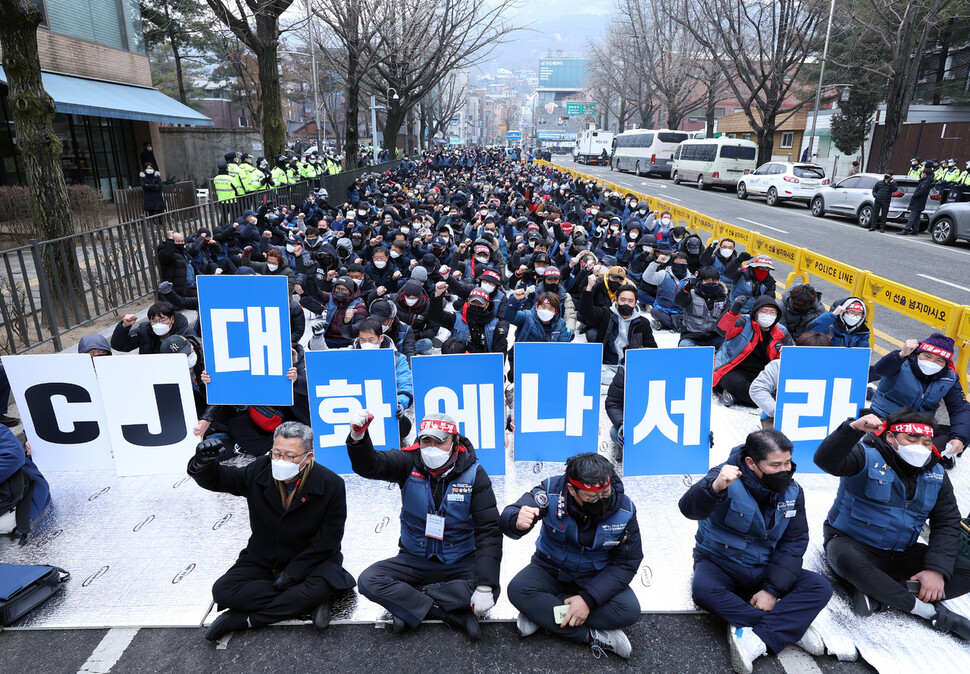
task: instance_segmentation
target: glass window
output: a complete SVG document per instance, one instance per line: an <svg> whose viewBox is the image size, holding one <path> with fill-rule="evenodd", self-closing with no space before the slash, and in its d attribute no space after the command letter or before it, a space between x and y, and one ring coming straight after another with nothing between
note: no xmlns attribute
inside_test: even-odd
<svg viewBox="0 0 970 674"><path fill-rule="evenodd" d="M796 177L810 179L820 179L825 177L824 169L816 166L802 165L793 167L793 173Z"/></svg>
<svg viewBox="0 0 970 674"><path fill-rule="evenodd" d="M140 15L136 1L134 9L123 10L121 0L47 0L47 10L50 29L54 32L114 48L128 50L129 46L128 31L134 29L141 40ZM138 24L137 30L130 26L134 23ZM127 4L131 5L131 0L123 0ZM143 51L143 45L139 45L139 51Z"/></svg>
<svg viewBox="0 0 970 674"><path fill-rule="evenodd" d="M769 163L770 164L765 164L758 168L754 173L756 175L769 175L773 172L774 165Z"/></svg>
<svg viewBox="0 0 970 674"><path fill-rule="evenodd" d="M720 158L742 160L754 160L756 156L756 149L751 147L733 146L727 145L721 147Z"/></svg>
<svg viewBox="0 0 970 674"><path fill-rule="evenodd" d="M849 177L838 184L838 188L843 189L852 189L858 187L861 179L857 177Z"/></svg>
<svg viewBox="0 0 970 674"><path fill-rule="evenodd" d="M789 149L793 147L794 137L794 132L788 131L786 132L782 132L781 139L780 147L783 149Z"/></svg>
<svg viewBox="0 0 970 674"><path fill-rule="evenodd" d="M878 179L871 177L861 177L857 187L863 189L871 190L875 185L878 181Z"/></svg>
<svg viewBox="0 0 970 674"><path fill-rule="evenodd" d="M666 143L679 143L688 139L688 135L685 133L675 133L663 132L658 134L658 141Z"/></svg>

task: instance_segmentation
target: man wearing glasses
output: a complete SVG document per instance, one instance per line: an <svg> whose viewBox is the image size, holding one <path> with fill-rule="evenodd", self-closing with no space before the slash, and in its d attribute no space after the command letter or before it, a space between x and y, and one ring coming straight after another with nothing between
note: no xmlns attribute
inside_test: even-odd
<svg viewBox="0 0 970 674"><path fill-rule="evenodd" d="M542 525L532 561L511 580L508 589L509 600L520 612L516 624L522 636L529 636L541 628L575 642L591 644L594 649L608 649L625 658L631 655L631 644L621 629L635 623L640 613L639 602L630 585L643 558L640 533L634 506L608 459L595 453L582 453L567 460L565 474L548 478L503 511L499 523L503 533L516 541L526 535L538 524Z"/></svg>
<svg viewBox="0 0 970 674"><path fill-rule="evenodd" d="M309 615L317 628L325 628L330 622L330 599L334 594L355 587L354 579L342 566L341 544L346 518L346 498L343 478L314 461L312 430L299 422L284 422L275 429L272 451L243 467L220 466L221 440L209 439L199 444L188 466L188 473L203 489L247 497L252 533L247 546L229 571L215 582L212 592L214 600L221 609L229 609L216 618L205 634L207 640L216 641L229 632L267 625L284 620Z"/></svg>

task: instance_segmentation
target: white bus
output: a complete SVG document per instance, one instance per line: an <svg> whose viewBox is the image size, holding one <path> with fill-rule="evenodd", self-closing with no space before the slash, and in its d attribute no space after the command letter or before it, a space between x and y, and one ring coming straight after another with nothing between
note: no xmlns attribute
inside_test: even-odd
<svg viewBox="0 0 970 674"><path fill-rule="evenodd" d="M653 174L670 177L672 156L678 145L689 137L688 132L666 129L653 130L637 129L619 134L614 138L611 170L632 171L639 176Z"/></svg>
<svg viewBox="0 0 970 674"><path fill-rule="evenodd" d="M672 177L676 185L684 181L695 182L698 188L702 190L710 186L717 186L734 189L742 176L757 169L757 144L752 141L723 137L685 141L679 146L674 154L672 169Z"/></svg>
<svg viewBox="0 0 970 674"><path fill-rule="evenodd" d="M614 136L613 132L591 129L578 133L576 145L573 149L573 158L578 163L607 165L609 154L612 148L612 143Z"/></svg>

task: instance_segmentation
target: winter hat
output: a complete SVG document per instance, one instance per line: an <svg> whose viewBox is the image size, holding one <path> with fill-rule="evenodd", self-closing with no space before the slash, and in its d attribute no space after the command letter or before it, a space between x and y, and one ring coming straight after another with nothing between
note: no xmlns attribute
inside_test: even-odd
<svg viewBox="0 0 970 674"><path fill-rule="evenodd" d="M356 284L354 283L353 279L348 276L341 276L334 280L333 287L339 286L344 286L349 292L353 292L356 288Z"/></svg>
<svg viewBox="0 0 970 674"><path fill-rule="evenodd" d="M776 269L771 258L767 256L759 256L748 262L747 266L752 267L760 267L772 270Z"/></svg>
<svg viewBox="0 0 970 674"><path fill-rule="evenodd" d="M190 343L182 335L174 335L162 340L160 347L160 353L176 353L189 354L191 351Z"/></svg>
<svg viewBox="0 0 970 674"><path fill-rule="evenodd" d="M369 317L377 320L382 323L396 315L396 309L391 302L385 299L376 299L369 308Z"/></svg>
<svg viewBox="0 0 970 674"><path fill-rule="evenodd" d="M941 333L933 333L919 345L917 352L924 352L944 358L947 361L950 368L954 369L953 359L954 353L955 343L953 339Z"/></svg>
<svg viewBox="0 0 970 674"><path fill-rule="evenodd" d="M621 266L613 266L608 268L607 272L607 276L621 276L625 281L626 277L626 269Z"/></svg>
<svg viewBox="0 0 970 674"><path fill-rule="evenodd" d="M107 340L103 335L95 334L82 336L78 344L78 353L87 353L93 349L99 349L111 352L110 346Z"/></svg>
<svg viewBox="0 0 970 674"><path fill-rule="evenodd" d="M479 276L479 281L486 281L492 283L498 287L502 287L504 285L501 276L494 268L486 267Z"/></svg>
<svg viewBox="0 0 970 674"><path fill-rule="evenodd" d="M469 293L468 300L469 304L473 299L479 300L487 305L490 300L489 296L484 290L479 288L475 288Z"/></svg>
<svg viewBox="0 0 970 674"><path fill-rule="evenodd" d="M430 413L420 423L416 441L426 437L431 437L440 442L458 433L458 426L454 419L448 415L443 413Z"/></svg>
<svg viewBox="0 0 970 674"><path fill-rule="evenodd" d="M562 277L559 269L554 266L550 266L544 271L543 277L547 279L552 278L558 279Z"/></svg>
<svg viewBox="0 0 970 674"><path fill-rule="evenodd" d="M235 272L235 275L256 275L255 271L252 267L246 266L239 266Z"/></svg>
<svg viewBox="0 0 970 674"><path fill-rule="evenodd" d="M428 273L426 268L420 265L411 270L410 278L415 281L422 283L426 282L428 278Z"/></svg>

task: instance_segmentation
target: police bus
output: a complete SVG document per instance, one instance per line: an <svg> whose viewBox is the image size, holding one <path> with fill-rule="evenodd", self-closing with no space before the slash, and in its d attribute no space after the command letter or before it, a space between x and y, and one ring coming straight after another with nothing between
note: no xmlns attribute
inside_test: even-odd
<svg viewBox="0 0 970 674"><path fill-rule="evenodd" d="M639 176L651 174L670 177L672 156L679 143L689 138L688 132L666 129L653 130L637 129L618 134L614 139L611 169L619 171L632 171Z"/></svg>

